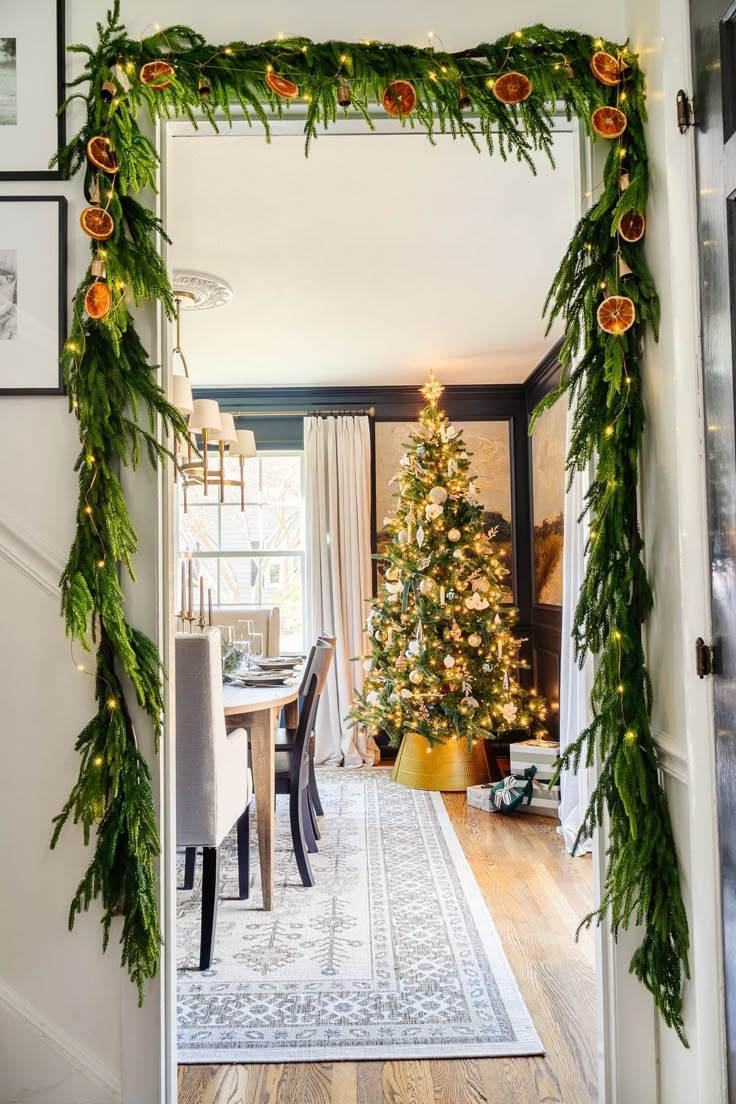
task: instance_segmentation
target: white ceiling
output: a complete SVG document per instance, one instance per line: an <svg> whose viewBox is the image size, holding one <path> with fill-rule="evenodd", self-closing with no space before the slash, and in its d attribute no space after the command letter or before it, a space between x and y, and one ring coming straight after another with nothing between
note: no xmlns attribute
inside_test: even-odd
<svg viewBox="0 0 736 1104"><path fill-rule="evenodd" d="M559 334L559 329L545 339L540 309L576 219L573 133L558 133L555 145L556 171L540 156L536 178L524 164L476 153L468 142L441 136L433 148L422 134L321 136L305 160L302 136L276 136L270 146L258 135L174 137L167 169L166 224L174 243L169 252L170 267L218 275L233 287L233 302L215 310L187 313L183 321L183 345L195 386L287 386L421 384L432 367L445 383L505 383L525 380Z"/></svg>

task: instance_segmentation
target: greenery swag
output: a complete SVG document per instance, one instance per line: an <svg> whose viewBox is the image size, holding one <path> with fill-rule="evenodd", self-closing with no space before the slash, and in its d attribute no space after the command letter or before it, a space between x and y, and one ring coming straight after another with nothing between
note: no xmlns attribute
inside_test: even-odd
<svg viewBox="0 0 736 1104"><path fill-rule="evenodd" d="M578 658L597 655L591 725L563 755L559 769L599 760L599 779L580 832L586 836L607 823L609 848L602 904L584 923L608 917L614 934L634 921L644 929L630 967L651 992L665 1020L683 1039L682 976L688 974L689 939L671 825L650 728L652 694L642 643L642 626L652 606L637 518L638 459L645 420L641 386L641 343L646 325L657 335L658 301L640 246L648 184L644 78L636 56L625 47L539 24L461 52L378 43L314 42L297 36L254 45L242 42L213 45L188 27L174 26L136 40L127 35L116 0L94 47L72 46L86 61L68 103L79 97L87 110L82 127L57 160L66 175L82 171L89 205L82 227L92 236L91 265L74 298L73 325L62 356L69 402L78 420L81 443L76 537L60 584L67 634L85 648L96 647L96 714L76 741L82 759L76 785L56 822L53 843L69 818L95 839L94 855L71 903L70 922L99 897L106 945L113 915L122 913L122 959L143 998L144 981L156 973L160 953L156 869L159 846L149 769L139 750L126 696L130 685L158 734L162 723L162 669L155 646L125 621L120 569L131 572L137 543L119 476L119 465L137 465L142 446L153 464L173 457L163 441L188 430L161 390L131 317L130 306L157 301L173 316L172 290L155 239L165 231L138 194L157 185L158 152L139 124L142 108L153 122L177 116L217 128L230 122L233 106L265 128L299 94L307 146L343 112L356 111L370 127L376 109L389 111L403 125L452 134L533 165L534 150L553 156L553 112L560 103L568 117L577 116L588 135L604 134L609 146L598 197L578 223L544 309L564 321L561 386L547 404L567 393L577 401L568 470L571 476L596 461L586 507L591 526L585 581L577 605L574 636ZM601 300L612 293L618 297L604 318ZM595 74L590 66L594 55L604 64Z"/></svg>

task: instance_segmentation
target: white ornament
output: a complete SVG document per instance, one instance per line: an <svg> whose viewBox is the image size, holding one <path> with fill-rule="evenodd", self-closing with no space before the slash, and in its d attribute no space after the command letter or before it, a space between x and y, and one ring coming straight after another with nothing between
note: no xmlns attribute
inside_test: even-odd
<svg viewBox="0 0 736 1104"><path fill-rule="evenodd" d="M479 701L472 696L468 696L464 699L466 704L470 708L479 708Z"/></svg>
<svg viewBox="0 0 736 1104"><path fill-rule="evenodd" d="M488 579L484 576L480 576L471 581L472 590L485 594L490 590L491 585Z"/></svg>
<svg viewBox="0 0 736 1104"><path fill-rule="evenodd" d="M422 595L428 595L432 593L434 589L434 583L431 578L425 577L420 580L419 586L419 590Z"/></svg>
<svg viewBox="0 0 736 1104"><path fill-rule="evenodd" d="M402 590L402 583L399 581L387 581L385 584L385 588L389 594L395 595Z"/></svg>
<svg viewBox="0 0 736 1104"><path fill-rule="evenodd" d="M442 441L446 443L457 437L459 432L455 427L450 424L442 427L440 433Z"/></svg>
<svg viewBox="0 0 736 1104"><path fill-rule="evenodd" d="M468 643L473 647L478 647L481 643L481 636L476 633L471 633L468 638Z"/></svg>
<svg viewBox="0 0 736 1104"><path fill-rule="evenodd" d="M364 661L362 665L364 670L367 672L371 671L373 666L373 661L369 658Z"/></svg>
<svg viewBox="0 0 736 1104"><path fill-rule="evenodd" d="M407 688L403 688L400 693L402 698L406 700L412 698L412 691Z"/></svg>
<svg viewBox="0 0 736 1104"><path fill-rule="evenodd" d="M443 661L444 665L447 669L454 667L455 663L455 658L451 655L446 655Z"/></svg>
<svg viewBox="0 0 736 1104"><path fill-rule="evenodd" d="M461 539L461 534L460 530L456 528L453 528L448 531L447 536L449 541L456 542Z"/></svg>
<svg viewBox="0 0 736 1104"><path fill-rule="evenodd" d="M483 610L489 607L490 604L488 600L484 598L475 590L473 594L467 597L464 602L465 607L469 610Z"/></svg>
<svg viewBox="0 0 736 1104"><path fill-rule="evenodd" d="M421 525L417 528L416 537L416 541L417 545L421 548L424 542L425 536L424 531Z"/></svg>
<svg viewBox="0 0 736 1104"><path fill-rule="evenodd" d="M453 476L457 473L458 469L457 463L455 459L451 458L448 462L447 472L449 476Z"/></svg>
<svg viewBox="0 0 736 1104"><path fill-rule="evenodd" d="M397 534L397 540L399 544L406 544L408 541L408 534L406 530L402 528Z"/></svg>
<svg viewBox="0 0 736 1104"><path fill-rule="evenodd" d="M442 505L433 502L426 505L425 510L425 515L428 521L431 521L441 516L444 511Z"/></svg>
<svg viewBox="0 0 736 1104"><path fill-rule="evenodd" d="M409 657L415 656L419 654L421 649L420 641L417 639L412 639L409 643L408 648L406 654Z"/></svg>
<svg viewBox="0 0 736 1104"><path fill-rule="evenodd" d="M502 708L502 714L504 718L508 723L512 723L516 719L518 712L518 708L513 702L507 702Z"/></svg>
<svg viewBox="0 0 736 1104"><path fill-rule="evenodd" d="M402 467L406 467L410 465L410 460L407 454L401 456L399 463Z"/></svg>
<svg viewBox="0 0 736 1104"><path fill-rule="evenodd" d="M380 700L380 695L377 690L372 690L368 692L366 698L367 702L372 706L374 706L378 704Z"/></svg>
<svg viewBox="0 0 736 1104"><path fill-rule="evenodd" d="M419 685L423 680L423 676L421 671L417 670L412 670L409 674L409 680L415 685Z"/></svg>
<svg viewBox="0 0 736 1104"><path fill-rule="evenodd" d="M463 551L460 547L453 552L453 557L458 560L464 559L463 558Z"/></svg>
<svg viewBox="0 0 736 1104"><path fill-rule="evenodd" d="M448 493L444 487L438 485L432 488L428 493L428 497L431 503L435 504L442 505L447 501Z"/></svg>

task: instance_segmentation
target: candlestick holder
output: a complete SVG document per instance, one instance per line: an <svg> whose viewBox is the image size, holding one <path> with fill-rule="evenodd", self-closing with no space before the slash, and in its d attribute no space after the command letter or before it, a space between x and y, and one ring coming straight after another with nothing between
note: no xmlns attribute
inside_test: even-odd
<svg viewBox="0 0 736 1104"><path fill-rule="evenodd" d="M188 630L191 635L193 625L197 620L196 616L192 611L182 610L178 613L177 617L184 625L188 625ZM185 628L183 631L187 631Z"/></svg>

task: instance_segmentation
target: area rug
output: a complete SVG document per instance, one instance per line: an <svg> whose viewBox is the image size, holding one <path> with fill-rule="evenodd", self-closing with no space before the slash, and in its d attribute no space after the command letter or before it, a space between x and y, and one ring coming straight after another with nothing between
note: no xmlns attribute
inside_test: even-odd
<svg viewBox="0 0 736 1104"><path fill-rule="evenodd" d="M249 901L226 900L238 891L235 836L228 837L222 855L222 890L213 967L204 973L198 970L200 887L178 893L178 1059L182 1063L279 1062L540 1055L542 1048L503 951L491 919L439 794L412 790L394 784L387 769L321 770L317 778L324 808L319 854L311 856L316 885L306 890L300 883L288 829L288 798L278 798L274 910L262 912L256 843L251 852L255 880Z"/></svg>

